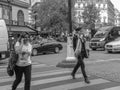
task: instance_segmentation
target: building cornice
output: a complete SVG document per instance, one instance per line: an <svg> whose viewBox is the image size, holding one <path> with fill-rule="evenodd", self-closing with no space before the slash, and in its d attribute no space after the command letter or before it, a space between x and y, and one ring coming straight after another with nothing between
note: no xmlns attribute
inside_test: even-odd
<svg viewBox="0 0 120 90"><path fill-rule="evenodd" d="M26 9L30 7L30 3L26 3L21 1L15 0L11 0L11 3L10 4L14 6L20 6L18 7L26 8ZM0 0L0 4L7 5L8 5L8 1L6 0Z"/></svg>

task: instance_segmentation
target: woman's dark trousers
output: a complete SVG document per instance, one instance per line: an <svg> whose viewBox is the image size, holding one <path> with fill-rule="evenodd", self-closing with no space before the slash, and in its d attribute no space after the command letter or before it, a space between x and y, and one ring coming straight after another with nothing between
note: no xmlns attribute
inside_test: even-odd
<svg viewBox="0 0 120 90"><path fill-rule="evenodd" d="M78 57L78 59L77 63L74 68L72 73L74 76L79 67L81 67L81 70L85 80L87 77L85 70L85 66L84 61L83 62L84 56L82 55Z"/></svg>
<svg viewBox="0 0 120 90"><path fill-rule="evenodd" d="M13 81L12 90L16 90L17 86L18 86L22 79L23 73L25 77L25 81L24 90L30 90L31 76L31 67L33 66L30 65L28 66L23 67L15 66L15 74L16 78L14 82Z"/></svg>

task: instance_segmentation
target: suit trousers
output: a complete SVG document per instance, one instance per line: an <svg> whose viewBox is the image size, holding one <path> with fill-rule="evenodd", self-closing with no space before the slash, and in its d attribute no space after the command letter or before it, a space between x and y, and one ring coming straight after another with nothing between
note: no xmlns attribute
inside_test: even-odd
<svg viewBox="0 0 120 90"><path fill-rule="evenodd" d="M81 68L81 69L84 79L88 78L87 77L85 69L84 59L84 55L82 54L79 56L78 56L77 60L78 59L76 64L72 72L72 73L74 76L80 66Z"/></svg>

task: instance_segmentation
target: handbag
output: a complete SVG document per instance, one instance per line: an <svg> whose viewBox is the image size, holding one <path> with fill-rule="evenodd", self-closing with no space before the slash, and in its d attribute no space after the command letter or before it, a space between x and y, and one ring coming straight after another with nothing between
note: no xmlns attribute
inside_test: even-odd
<svg viewBox="0 0 120 90"><path fill-rule="evenodd" d="M14 70L9 64L7 68L7 73L9 76L13 76L14 74Z"/></svg>
<svg viewBox="0 0 120 90"><path fill-rule="evenodd" d="M15 51L11 51L10 54L9 60L7 68L7 73L9 76L13 76L14 74L14 68L18 60L18 55Z"/></svg>

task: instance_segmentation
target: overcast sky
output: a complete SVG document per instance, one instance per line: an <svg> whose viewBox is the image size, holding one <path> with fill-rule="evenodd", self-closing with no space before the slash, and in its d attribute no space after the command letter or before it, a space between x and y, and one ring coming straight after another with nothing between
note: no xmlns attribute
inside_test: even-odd
<svg viewBox="0 0 120 90"><path fill-rule="evenodd" d="M111 0L111 1L114 5L115 9L116 7L120 12L120 0Z"/></svg>

